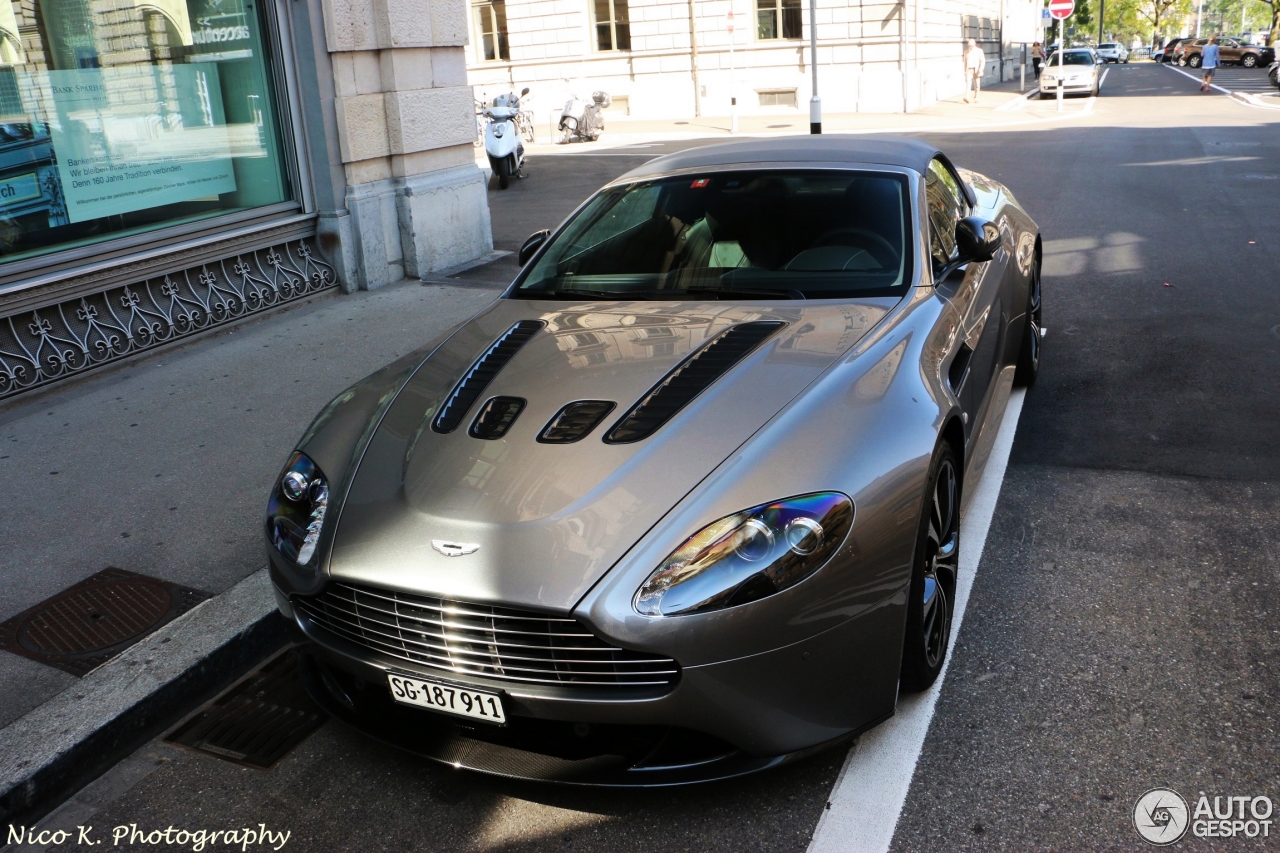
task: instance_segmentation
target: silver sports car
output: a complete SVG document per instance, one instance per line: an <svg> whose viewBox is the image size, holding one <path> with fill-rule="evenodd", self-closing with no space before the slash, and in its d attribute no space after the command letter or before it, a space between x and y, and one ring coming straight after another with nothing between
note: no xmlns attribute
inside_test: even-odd
<svg viewBox="0 0 1280 853"><path fill-rule="evenodd" d="M899 689L917 692L934 682L948 650L964 489L981 473L1012 386L1036 379L1040 342L1040 239L1037 227L1003 185L959 169L933 146L909 138L820 136L713 145L658 158L603 187L553 232L535 233L520 251L521 273L500 299L465 323L347 390L325 408L300 441L272 490L265 529L279 608L306 646L304 676L311 694L335 717L431 759L494 774L601 785L663 785L722 778L774 766L847 739L892 715Z"/></svg>

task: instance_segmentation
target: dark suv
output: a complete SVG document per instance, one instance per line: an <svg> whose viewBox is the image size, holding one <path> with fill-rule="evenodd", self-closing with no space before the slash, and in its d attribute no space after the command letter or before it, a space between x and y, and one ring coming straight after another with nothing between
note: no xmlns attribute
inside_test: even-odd
<svg viewBox="0 0 1280 853"><path fill-rule="evenodd" d="M1267 65L1274 60L1275 48L1250 45L1233 38L1219 38L1220 59L1223 64L1239 64L1248 68ZM1208 41L1207 37L1193 40L1180 46L1177 58L1179 64L1199 68L1202 63L1202 52Z"/></svg>

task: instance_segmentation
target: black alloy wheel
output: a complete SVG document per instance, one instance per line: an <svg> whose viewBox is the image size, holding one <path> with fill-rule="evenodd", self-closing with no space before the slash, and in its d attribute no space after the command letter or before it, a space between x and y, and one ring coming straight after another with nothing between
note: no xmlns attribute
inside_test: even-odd
<svg viewBox="0 0 1280 853"><path fill-rule="evenodd" d="M1253 54L1246 54L1241 61L1242 65L1247 68L1253 68L1257 66L1258 62L1258 57Z"/></svg>
<svg viewBox="0 0 1280 853"><path fill-rule="evenodd" d="M949 645L958 570L960 527L960 500L961 488L956 457L950 445L944 440L939 444L932 461L914 561L908 603L900 687L903 692L920 692L930 687L941 672Z"/></svg>
<svg viewBox="0 0 1280 853"><path fill-rule="evenodd" d="M1035 383L1037 377L1043 336L1042 332L1041 275L1038 260L1033 265L1029 287L1023 338L1015 373L1015 385L1028 388Z"/></svg>

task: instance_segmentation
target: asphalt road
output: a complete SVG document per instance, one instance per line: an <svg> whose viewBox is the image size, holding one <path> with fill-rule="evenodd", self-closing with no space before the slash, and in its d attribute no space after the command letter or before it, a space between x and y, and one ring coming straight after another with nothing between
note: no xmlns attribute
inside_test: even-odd
<svg viewBox="0 0 1280 853"><path fill-rule="evenodd" d="M1044 237L1046 346L1040 382L1027 396L1005 480L954 657L892 843L893 850L1144 850L1131 824L1134 802L1147 789L1168 785L1186 797L1264 795L1280 801L1276 703L1280 696L1280 550L1280 455L1275 452L1276 375L1280 375L1280 311L1275 292L1280 149L1274 114L1196 90L1195 82L1164 68L1136 64L1110 69L1103 97L1060 120L1052 103L1028 103L1018 128L932 136L956 162L1003 180L1039 221ZM577 851L805 850L836 780L845 753L837 751L758 777L676 791L598 792L506 782L420 764L330 722L267 773L155 743L129 758L52 822L92 823L99 838L115 826L291 830L287 850ZM636 156L554 155L530 161L530 178L491 196L496 245L513 250L532 230L552 226L598 184L670 145ZM1186 849L1269 849L1280 840L1188 839Z"/></svg>

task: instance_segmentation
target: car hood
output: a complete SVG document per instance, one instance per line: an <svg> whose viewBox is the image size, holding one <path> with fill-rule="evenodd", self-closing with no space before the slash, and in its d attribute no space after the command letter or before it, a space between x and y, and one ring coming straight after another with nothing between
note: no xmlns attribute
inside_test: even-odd
<svg viewBox="0 0 1280 853"><path fill-rule="evenodd" d="M369 442L340 511L327 568L333 578L442 597L566 611L673 506L891 310L898 299L802 303L597 302L573 304L502 299L463 326L425 361L390 406ZM630 444L606 444L601 438L611 425L703 342L735 324L764 319L786 323L649 437ZM500 336L522 319L546 324L504 366L453 432L434 432L430 423L461 377ZM612 400L618 407L584 439L571 444L540 444L535 437L562 406L576 400ZM528 403L504 437L488 441L471 437L466 429L485 399L502 395L522 398ZM433 539L478 546L474 553L449 558L432 547Z"/></svg>

